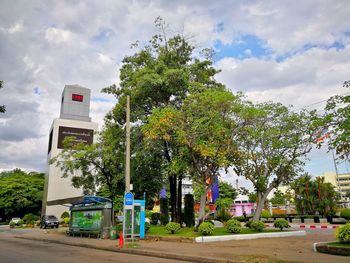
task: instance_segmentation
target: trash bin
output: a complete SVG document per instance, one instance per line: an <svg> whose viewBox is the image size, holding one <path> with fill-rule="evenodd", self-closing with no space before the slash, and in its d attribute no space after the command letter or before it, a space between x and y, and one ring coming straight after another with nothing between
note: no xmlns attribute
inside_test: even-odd
<svg viewBox="0 0 350 263"><path fill-rule="evenodd" d="M117 232L115 227L111 227L110 230L110 235L109 235L111 240L115 240L117 237Z"/></svg>

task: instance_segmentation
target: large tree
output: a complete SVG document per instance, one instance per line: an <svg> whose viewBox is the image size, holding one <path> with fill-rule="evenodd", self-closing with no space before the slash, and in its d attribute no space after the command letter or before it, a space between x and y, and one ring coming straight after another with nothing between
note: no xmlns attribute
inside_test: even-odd
<svg viewBox="0 0 350 263"><path fill-rule="evenodd" d="M267 197L270 192L281 184L287 184L301 171L304 164L305 155L311 150L311 140L314 130L311 125L311 114L303 111L299 113L293 112L288 108L280 104L270 102L255 104L247 102L243 109L239 114L236 121L241 125L239 131L234 134L233 138L238 145L240 154L235 156L234 165L234 170L238 176L243 176L253 184L257 195L257 207L253 217L253 221L258 220Z"/></svg>
<svg viewBox="0 0 350 263"><path fill-rule="evenodd" d="M135 126L137 125L142 126L155 109L163 108L169 106L179 109L183 103L183 100L190 94L196 93L204 90L222 88L222 84L218 83L213 77L219 72L213 67L211 57L204 54L201 59L194 56L195 47L191 45L185 37L179 34L169 37L163 20L159 17L156 21L156 25L160 33L152 37L148 45L142 47L132 55L124 58L120 72L120 82L119 86L114 85L103 90L105 92L115 95L118 100L117 104L111 113L107 118L123 126L125 118L125 106L126 96L130 94L131 102L131 119ZM162 148L162 157L166 163L164 174L168 176L172 220L180 221L181 209L181 187L183 171L179 170L174 174L174 169L168 168L173 164L173 160L177 158L179 151L176 144L173 144L169 141L163 139L159 142ZM137 43L133 47L139 48Z"/></svg>
<svg viewBox="0 0 350 263"><path fill-rule="evenodd" d="M6 111L6 107L4 105L0 105L0 113L4 113ZM0 89L3 88L3 81L0 80Z"/></svg>
<svg viewBox="0 0 350 263"><path fill-rule="evenodd" d="M226 168L230 166L230 157L235 154L235 146L231 137L232 131L236 128L236 124L232 120L232 115L240 109L237 97L225 90L216 90L214 91L206 91L196 94L191 95L185 99L181 108L177 109L173 107L169 107L155 111L153 113L144 129L146 137L157 140L162 139L169 142L173 142L177 144L183 149L181 153L182 158L182 162L187 162L187 170L194 180L201 185L202 192L200 200L199 220L199 224L204 220L207 191L211 185L208 185L208 181L214 182L221 168Z"/></svg>
<svg viewBox="0 0 350 263"><path fill-rule="evenodd" d="M44 173L31 172L27 173L19 169L15 169L8 172L4 172L0 173L0 218L5 219L9 219L16 216L18 217L22 217L26 214L31 213L39 215L41 209L43 193L44 183Z"/></svg>
<svg viewBox="0 0 350 263"><path fill-rule="evenodd" d="M326 113L323 119L323 124L325 132L324 136L330 136L327 140L329 149L335 149L339 159L342 160L350 160L350 139L349 141L350 133L350 93L348 92L343 95L338 95L331 97L328 101L325 109ZM349 89L350 87L350 81L345 81L342 87ZM321 142L323 140L318 140Z"/></svg>

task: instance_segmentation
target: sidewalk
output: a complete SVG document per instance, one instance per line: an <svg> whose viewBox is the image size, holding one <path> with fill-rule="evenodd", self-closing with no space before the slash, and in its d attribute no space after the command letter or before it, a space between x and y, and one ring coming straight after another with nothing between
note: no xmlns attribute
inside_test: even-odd
<svg viewBox="0 0 350 263"><path fill-rule="evenodd" d="M312 252L312 244L316 242L329 241L334 240L334 233L330 230L328 235L323 230L318 233L309 233L304 237L295 237L266 239L230 241L200 244L194 243L168 242L164 241L141 241L137 242L137 248L127 248L119 249L117 246L119 240L107 240L72 237L65 236L62 232L58 232L54 230L38 230L14 236L19 238L70 245L117 252L171 259L193 262L263 262L261 263L284 262L337 262L342 263L348 262L348 258Z"/></svg>

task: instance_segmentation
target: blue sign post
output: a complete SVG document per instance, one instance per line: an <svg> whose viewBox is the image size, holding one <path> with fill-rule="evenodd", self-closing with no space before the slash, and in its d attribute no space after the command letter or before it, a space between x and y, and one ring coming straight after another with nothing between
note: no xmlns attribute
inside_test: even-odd
<svg viewBox="0 0 350 263"><path fill-rule="evenodd" d="M132 193L131 192L127 192L124 196L124 200L123 219L123 236L126 241L129 237L133 242L134 236L134 197Z"/></svg>

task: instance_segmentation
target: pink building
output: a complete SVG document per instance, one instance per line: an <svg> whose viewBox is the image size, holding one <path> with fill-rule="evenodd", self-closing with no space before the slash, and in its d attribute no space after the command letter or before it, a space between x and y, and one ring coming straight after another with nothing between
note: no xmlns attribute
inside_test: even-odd
<svg viewBox="0 0 350 263"><path fill-rule="evenodd" d="M232 205L231 204L230 213L234 216L243 216L243 212L245 212L247 216L253 214L255 204L248 201L248 197L244 195L239 195Z"/></svg>

